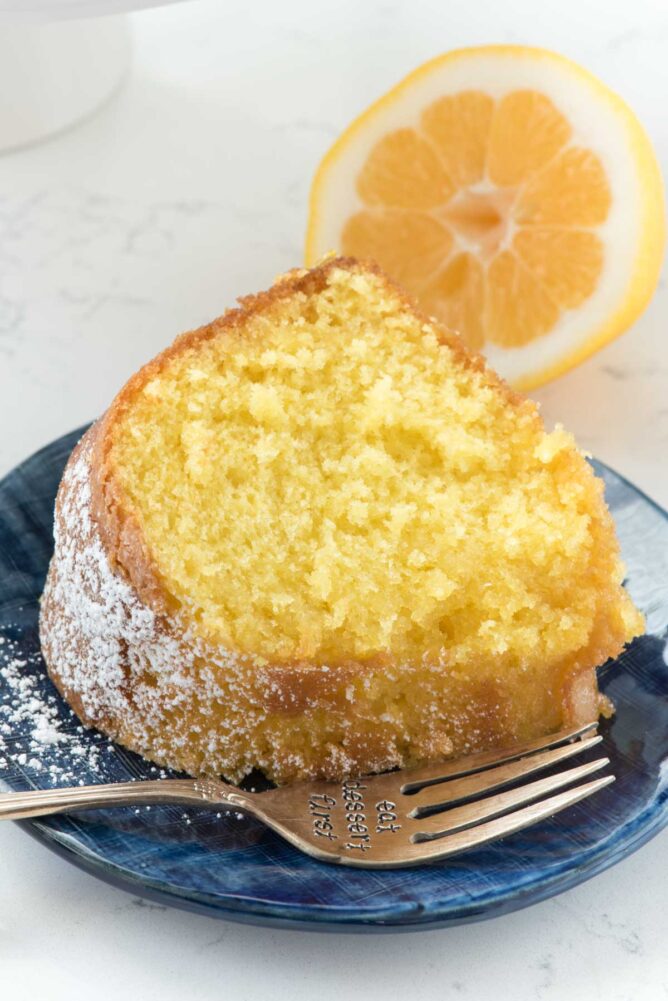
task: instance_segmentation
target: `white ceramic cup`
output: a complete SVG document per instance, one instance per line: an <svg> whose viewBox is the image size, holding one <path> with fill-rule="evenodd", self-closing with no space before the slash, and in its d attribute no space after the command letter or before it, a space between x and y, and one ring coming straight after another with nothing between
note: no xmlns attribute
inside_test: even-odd
<svg viewBox="0 0 668 1001"><path fill-rule="evenodd" d="M70 126L91 113L112 94L121 82L128 68L130 53L130 34L127 18L122 15L74 20L60 20L49 23L0 16L0 151L34 143Z"/></svg>

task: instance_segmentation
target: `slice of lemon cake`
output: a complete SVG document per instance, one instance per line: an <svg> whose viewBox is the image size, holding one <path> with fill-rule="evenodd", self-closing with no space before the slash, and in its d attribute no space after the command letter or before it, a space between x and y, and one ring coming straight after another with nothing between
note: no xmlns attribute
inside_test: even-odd
<svg viewBox="0 0 668 1001"><path fill-rule="evenodd" d="M296 271L207 326L183 336L129 381L101 420L87 433L70 460L57 500L56 544L42 604L41 637L50 675L82 719L159 764L237 780L256 767L278 782L379 770L511 743L596 718L605 708L597 689L596 668L642 630L642 619L622 587L623 567L601 484L565 430L545 431L534 404L514 394L454 337L426 318L376 268L348 259L332 259L309 271Z"/></svg>

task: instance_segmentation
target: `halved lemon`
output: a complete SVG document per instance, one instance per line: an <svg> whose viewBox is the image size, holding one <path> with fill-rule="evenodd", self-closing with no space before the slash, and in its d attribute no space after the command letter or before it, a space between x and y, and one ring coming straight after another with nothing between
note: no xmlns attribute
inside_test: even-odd
<svg viewBox="0 0 668 1001"><path fill-rule="evenodd" d="M567 59L546 50L517 46L489 46L452 51L421 66L363 113L340 137L321 162L312 187L305 259L310 266L328 250L374 260L415 295L426 311L459 333L517 388L530 389L569 369L628 328L646 306L657 284L666 234L661 174L649 139L629 107L593 75Z"/></svg>

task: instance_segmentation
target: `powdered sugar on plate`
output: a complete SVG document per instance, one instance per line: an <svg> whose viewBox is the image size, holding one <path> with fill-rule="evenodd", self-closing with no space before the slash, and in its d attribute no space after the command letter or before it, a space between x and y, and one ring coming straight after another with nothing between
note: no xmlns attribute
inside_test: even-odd
<svg viewBox="0 0 668 1001"><path fill-rule="evenodd" d="M39 649L26 653L26 643L11 635L0 635L0 770L6 772L20 770L31 783L43 787L82 784L88 781L105 781L104 756L114 753L114 745L101 734L85 730L71 710L63 711L62 702L47 678Z"/></svg>
<svg viewBox="0 0 668 1001"><path fill-rule="evenodd" d="M51 788L109 782L158 780L174 777L174 773L139 758L94 729L85 727L57 692L46 672L35 630L11 625L0 631L0 788L5 784L10 788ZM107 824L117 830L133 831L180 841L212 836L218 846L242 844L259 836L262 826L234 810L224 809L213 814L206 811L186 812L174 805L97 810L90 816L91 822Z"/></svg>
<svg viewBox="0 0 668 1001"><path fill-rule="evenodd" d="M35 788L42 789L123 781L159 780L174 777L174 773L141 759L114 743L95 729L84 727L58 693L47 675L34 630L11 625L0 631L0 788L5 784L10 789ZM185 812L176 805L146 806L98 810L83 817L112 828L177 841L196 840L208 832L218 846L246 844L248 838L256 838L262 827L242 814L227 808L212 815L206 811Z"/></svg>

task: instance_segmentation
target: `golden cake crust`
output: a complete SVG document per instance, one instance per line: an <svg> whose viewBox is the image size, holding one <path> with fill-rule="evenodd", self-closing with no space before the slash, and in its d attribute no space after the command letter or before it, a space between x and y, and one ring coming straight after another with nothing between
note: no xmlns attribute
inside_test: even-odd
<svg viewBox="0 0 668 1001"><path fill-rule="evenodd" d="M186 334L132 377L97 424L86 434L70 459L57 499L54 554L44 592L40 625L43 650L50 676L82 720L157 763L197 774L224 775L235 782L257 766L278 783L317 777L336 779L351 773L377 771L529 739L559 727L588 722L602 710L594 671L600 663L621 651L627 636L602 612L577 660L527 680L523 689L511 692L487 674L475 686L451 676L445 685L439 665L405 666L388 657L324 664L307 661L275 662L213 645L196 632L163 583L113 467L110 452L115 428L138 392L176 355L214 337L240 335L248 318L293 295L322 289L332 269L370 270L387 282L376 267L337 257L308 272L292 272L266 292L240 300L242 305L207 326ZM516 395L453 335L443 330L439 335L465 365L473 368L512 405L542 424L534 405ZM379 710L376 690L392 688L397 712L386 718ZM288 748L285 733L302 734L299 754ZM606 511L600 530L612 535L612 523ZM388 287L414 311L414 304L388 282Z"/></svg>

